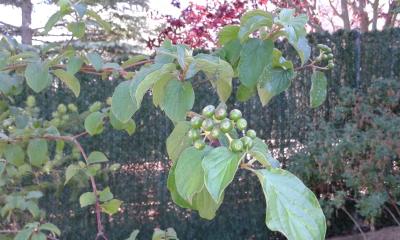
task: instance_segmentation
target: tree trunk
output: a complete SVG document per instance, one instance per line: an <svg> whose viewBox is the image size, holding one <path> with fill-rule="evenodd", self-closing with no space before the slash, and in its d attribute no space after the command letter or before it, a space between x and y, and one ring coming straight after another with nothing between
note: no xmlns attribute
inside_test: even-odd
<svg viewBox="0 0 400 240"><path fill-rule="evenodd" d="M378 10L379 6L379 0L375 0L373 3L373 7L372 5L373 11L372 27L372 31L376 31L377 29L378 14L379 14Z"/></svg>
<svg viewBox="0 0 400 240"><path fill-rule="evenodd" d="M395 22L397 15L397 14L394 10L399 7L397 0L393 0L390 4L388 12L386 16L385 21L384 28L390 28L394 26L394 22Z"/></svg>
<svg viewBox="0 0 400 240"><path fill-rule="evenodd" d="M368 31L369 21L368 13L367 13L365 8L366 6L366 0L359 0L358 11L358 15L360 19L360 28L361 32L366 32Z"/></svg>
<svg viewBox="0 0 400 240"><path fill-rule="evenodd" d="M341 0L341 12L340 17L341 17L343 22L343 26L345 30L351 30L351 26L349 17L348 8L348 4L347 0Z"/></svg>
<svg viewBox="0 0 400 240"><path fill-rule="evenodd" d="M21 5L22 18L21 35L21 39L23 44L32 45L32 31L30 25L31 25L32 9L33 8L31 0L23 0L22 4Z"/></svg>

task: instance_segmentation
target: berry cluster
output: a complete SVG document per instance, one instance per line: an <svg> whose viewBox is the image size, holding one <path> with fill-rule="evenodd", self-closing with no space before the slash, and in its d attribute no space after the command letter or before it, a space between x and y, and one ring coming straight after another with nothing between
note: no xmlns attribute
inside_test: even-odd
<svg viewBox="0 0 400 240"><path fill-rule="evenodd" d="M320 55L317 57L316 62L320 62L327 61L327 68L329 69L333 69L335 65L334 62L334 56L332 52L332 49L326 45L322 44L318 44L317 47L320 51Z"/></svg>
<svg viewBox="0 0 400 240"><path fill-rule="evenodd" d="M219 106L216 108L212 105L207 105L202 111L202 115L196 115L191 118L191 128L188 133L189 138L193 139L193 146L198 149L201 150L205 148L207 140L211 142L220 138L224 134L229 141L231 152L240 152L250 150L253 146L253 139L256 138L256 133L254 130L250 129L246 131L247 127L247 120L242 117L242 112L237 109L230 110L229 117L225 106ZM242 133L243 137L239 138L237 133Z"/></svg>

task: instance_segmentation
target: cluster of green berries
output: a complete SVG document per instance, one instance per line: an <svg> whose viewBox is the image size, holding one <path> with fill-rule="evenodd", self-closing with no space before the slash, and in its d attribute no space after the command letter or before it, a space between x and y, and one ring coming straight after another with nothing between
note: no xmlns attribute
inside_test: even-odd
<svg viewBox="0 0 400 240"><path fill-rule="evenodd" d="M242 117L242 112L237 109L230 110L229 117L226 107L220 106L216 108L212 105L208 105L202 110L202 114L193 116L190 121L191 127L188 133L188 137L192 139L194 147L200 150L204 149L206 145L206 140L218 140L221 135L225 134L228 138L230 142L230 149L234 152L241 152L252 148L254 144L252 139L256 138L256 133L254 130L250 129L246 131L247 127L247 120ZM235 139L236 134L230 134L236 130L244 136L240 138Z"/></svg>
<svg viewBox="0 0 400 240"><path fill-rule="evenodd" d="M334 56L332 52L332 49L328 46L323 44L319 44L318 43L317 48L320 49L320 56L316 59L318 63L319 62L326 61L328 62L327 67L329 69L333 69L335 65L334 62Z"/></svg>
<svg viewBox="0 0 400 240"><path fill-rule="evenodd" d="M70 114L69 116L68 112L77 112L78 110L77 106L74 104L68 104L67 106L64 104L59 104L56 111L55 110L52 114L53 119L51 120L51 124L55 126L56 127L64 125L70 120Z"/></svg>

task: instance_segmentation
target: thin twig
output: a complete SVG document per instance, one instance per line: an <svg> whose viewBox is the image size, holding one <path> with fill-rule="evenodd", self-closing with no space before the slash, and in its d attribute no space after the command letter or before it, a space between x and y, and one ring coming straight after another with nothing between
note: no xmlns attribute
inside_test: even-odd
<svg viewBox="0 0 400 240"><path fill-rule="evenodd" d="M364 240L367 240L367 238L365 234L362 230L361 227L353 217L346 209L345 207L341 207L340 209L344 211L342 212L346 212L345 213L353 222L360 232Z"/></svg>
<svg viewBox="0 0 400 240"><path fill-rule="evenodd" d="M397 224L399 226L400 226L400 222L399 221L395 216L391 210L386 206L384 204L383 208L390 214L393 219Z"/></svg>

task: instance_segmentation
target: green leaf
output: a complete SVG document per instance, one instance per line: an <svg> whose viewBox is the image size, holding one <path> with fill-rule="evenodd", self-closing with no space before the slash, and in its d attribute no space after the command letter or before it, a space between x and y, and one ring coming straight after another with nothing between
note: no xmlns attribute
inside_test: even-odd
<svg viewBox="0 0 400 240"><path fill-rule="evenodd" d="M81 168L81 167L78 166L78 165L72 164L68 166L66 170L65 179L66 177L64 184L64 185L68 183L70 179L76 175L78 173Z"/></svg>
<svg viewBox="0 0 400 240"><path fill-rule="evenodd" d="M177 162L175 173L175 182L177 190L180 196L191 204L194 195L202 190L204 185L204 172L202 166L202 159L205 154L209 149L206 148L202 150L199 150L193 147L189 147L184 150L181 154Z"/></svg>
<svg viewBox="0 0 400 240"><path fill-rule="evenodd" d="M30 212L33 218L38 218L36 217L40 216L40 210L37 203L32 201L27 201L25 204L26 209Z"/></svg>
<svg viewBox="0 0 400 240"><path fill-rule="evenodd" d="M40 225L39 229L42 230L48 231L58 236L62 235L61 234L61 232L59 228L53 224L51 223L47 223Z"/></svg>
<svg viewBox="0 0 400 240"><path fill-rule="evenodd" d="M88 10L86 14L95 20L105 31L110 32L111 30L111 24L103 20L96 12L92 10Z"/></svg>
<svg viewBox="0 0 400 240"><path fill-rule="evenodd" d="M173 79L166 84L165 93L166 96L163 101L160 105L161 108L166 114L173 122L177 122L186 119L186 113L193 107L194 101L195 95L194 97L194 92L192 86L190 82L186 82L182 83L181 81Z"/></svg>
<svg viewBox="0 0 400 240"><path fill-rule="evenodd" d="M299 36L301 37L298 37L297 41L289 41L289 42L296 50L301 60L302 65L303 65L307 62L310 57L311 53L311 47L309 46L307 38L303 36Z"/></svg>
<svg viewBox="0 0 400 240"><path fill-rule="evenodd" d="M191 146L192 141L187 135L188 132L191 127L189 122L185 121L182 121L177 123L174 129L167 139L166 141L166 145L169 158L173 161L176 161L179 157L183 150L190 146Z"/></svg>
<svg viewBox="0 0 400 240"><path fill-rule="evenodd" d="M81 19L86 13L87 11L87 5L82 3L77 3L73 5L73 7L78 14Z"/></svg>
<svg viewBox="0 0 400 240"><path fill-rule="evenodd" d="M36 233L35 233L31 236L30 240L47 240L47 237L44 233L38 232Z"/></svg>
<svg viewBox="0 0 400 240"><path fill-rule="evenodd" d="M187 46L182 44L178 44L177 46L176 44L177 54L177 60L181 68L182 69L186 69L186 68L191 62L193 60L192 53L187 47Z"/></svg>
<svg viewBox="0 0 400 240"><path fill-rule="evenodd" d="M102 113L98 112L93 112L86 117L84 124L86 130L91 136L101 133L103 130L103 119L104 115Z"/></svg>
<svg viewBox="0 0 400 240"><path fill-rule="evenodd" d="M171 63L176 59L178 58L177 53L177 49L175 45L173 45L171 41L167 39L162 44L157 50L157 54L154 59L156 63L161 64Z"/></svg>
<svg viewBox="0 0 400 240"><path fill-rule="evenodd" d="M73 56L75 57L70 58L67 64L66 68L68 73L72 75L73 75L78 72L81 68L84 62L81 57Z"/></svg>
<svg viewBox="0 0 400 240"><path fill-rule="evenodd" d="M218 57L204 54L198 54L193 61L189 67L187 72L186 79L192 78L197 72L201 71L206 74L207 78L211 83L214 88L216 88L220 100L224 102L228 99L231 94L232 90L232 80L234 73L232 68L229 63L223 60Z"/></svg>
<svg viewBox="0 0 400 240"><path fill-rule="evenodd" d="M238 34L240 27L236 25L227 25L223 27L218 34L218 42L220 45L224 45L229 42L236 40L238 38Z"/></svg>
<svg viewBox="0 0 400 240"><path fill-rule="evenodd" d="M170 170L169 173L167 181L167 187L171 195L171 199L179 206L183 208L193 208L189 202L188 202L180 196L177 190L175 178L175 170L176 164L174 164Z"/></svg>
<svg viewBox="0 0 400 240"><path fill-rule="evenodd" d="M139 230L136 230L132 231L132 232L128 238L124 240L136 240L137 237L140 231Z"/></svg>
<svg viewBox="0 0 400 240"><path fill-rule="evenodd" d="M35 228L26 228L28 229L24 229L18 232L19 233L15 236L14 240L29 240L32 233L33 233L34 229Z"/></svg>
<svg viewBox="0 0 400 240"><path fill-rule="evenodd" d="M268 147L260 138L256 138L252 141L254 142L254 146L249 150L249 154L262 164L263 166L268 167L276 168L280 167L280 165L279 161L272 157L271 153L268 149Z"/></svg>
<svg viewBox="0 0 400 240"><path fill-rule="evenodd" d="M57 69L53 71L54 75L55 75L69 87L73 92L76 97L78 97L80 93L80 83L78 79L73 75L61 69Z"/></svg>
<svg viewBox="0 0 400 240"><path fill-rule="evenodd" d="M170 63L172 64L165 64L161 69L154 71L150 73L137 85L135 95L136 102L140 105L144 96L147 92L148 90L152 88L154 84L158 81L163 81L165 78L170 80L177 77L176 68L175 64Z"/></svg>
<svg viewBox="0 0 400 240"><path fill-rule="evenodd" d="M88 53L86 56L89 61L95 69L96 71L100 71L102 68L104 63L103 60L99 54L95 52L90 52L92 53Z"/></svg>
<svg viewBox="0 0 400 240"><path fill-rule="evenodd" d="M325 217L317 199L313 192L306 187L296 176L285 170L278 168L274 168L269 170L263 169L255 171L260 181L265 196L267 209L266 210L266 218L265 222L269 229L280 232L286 236L289 240L300 239L325 239L326 227Z"/></svg>
<svg viewBox="0 0 400 240"><path fill-rule="evenodd" d="M208 188L203 187L203 189L193 197L193 208L199 212L200 217L210 220L214 218L216 216L216 212L222 203L223 201L223 194L221 199L217 204L211 196L207 189Z"/></svg>
<svg viewBox="0 0 400 240"><path fill-rule="evenodd" d="M249 35L263 27L267 27L271 29L273 21L272 14L262 10L253 10L247 12L241 17L240 22L240 29L238 35L239 38L241 42L243 42L248 39Z"/></svg>
<svg viewBox="0 0 400 240"><path fill-rule="evenodd" d="M1 73L0 71L0 91L2 92L6 95L15 95L19 94L22 90L22 84L24 80L22 77L18 76L11 76L5 73Z"/></svg>
<svg viewBox="0 0 400 240"><path fill-rule="evenodd" d="M254 88L250 89L245 86L241 84L238 88L236 93L236 97L238 101L244 102L248 100L252 97L255 92L255 90Z"/></svg>
<svg viewBox="0 0 400 240"><path fill-rule="evenodd" d="M234 69L236 69L237 66L240 58L240 54L242 47L242 46L239 40L237 39L236 39L225 44L221 50L221 54L224 56L221 56L221 58L229 62Z"/></svg>
<svg viewBox="0 0 400 240"><path fill-rule="evenodd" d="M31 191L26 195L26 199L38 199L42 197L43 195L44 194L40 191Z"/></svg>
<svg viewBox="0 0 400 240"><path fill-rule="evenodd" d="M135 132L136 128L136 124L133 119L129 119L128 121L124 123L117 119L113 113L111 111L110 114L110 122L113 128L117 130L124 130L130 135L131 135Z"/></svg>
<svg viewBox="0 0 400 240"><path fill-rule="evenodd" d="M132 65L145 60L148 60L148 57L144 55L136 55L132 57L122 63L121 67L123 68L127 68Z"/></svg>
<svg viewBox="0 0 400 240"><path fill-rule="evenodd" d="M45 31L42 33L45 35L47 35L51 29L55 26L56 23L62 19L64 15L59 11L58 11L52 15L48 20L44 28Z"/></svg>
<svg viewBox="0 0 400 240"><path fill-rule="evenodd" d="M50 85L51 81L51 77L49 73L49 67L45 64L41 62L32 62L27 65L25 72L25 77L28 85L31 89L37 93L41 92L43 90Z"/></svg>
<svg viewBox="0 0 400 240"><path fill-rule="evenodd" d="M240 155L232 152L226 147L217 147L212 150L206 154L203 160L202 164L204 171L205 177L204 175L205 184L211 196L216 203L218 203L221 201L225 188L231 183L238 168L241 159Z"/></svg>
<svg viewBox="0 0 400 240"><path fill-rule="evenodd" d="M114 196L113 195L111 192L109 187L106 187L105 189L99 192L99 199L101 202L105 202L110 200L113 199Z"/></svg>
<svg viewBox="0 0 400 240"><path fill-rule="evenodd" d="M109 161L108 160L108 159L104 154L104 153L98 151L94 151L90 153L88 157L88 160L87 160L89 164L100 163Z"/></svg>
<svg viewBox="0 0 400 240"><path fill-rule="evenodd" d="M131 81L124 81L119 84L115 89L112 98L111 110L114 115L120 122L125 123L129 121L133 115L138 109L138 105L135 99L131 97L130 90Z"/></svg>
<svg viewBox="0 0 400 240"><path fill-rule="evenodd" d="M113 199L100 205L101 208L103 212L108 213L106 214L112 215L118 212L121 204L123 202L117 199Z"/></svg>
<svg viewBox="0 0 400 240"><path fill-rule="evenodd" d="M311 83L312 81L310 92L310 104L311 108L315 108L319 106L325 101L327 94L327 80L324 73L319 71L314 71L311 77Z"/></svg>
<svg viewBox="0 0 400 240"><path fill-rule="evenodd" d="M25 153L23 149L18 145L14 144L9 144L8 146L7 144L4 153L4 155L7 161L12 164L18 167L24 164L25 163L24 158L25 160Z"/></svg>
<svg viewBox="0 0 400 240"><path fill-rule="evenodd" d="M94 193L92 192L86 192L82 194L79 199L80 204L81 208L91 205L95 204L96 200L96 197Z"/></svg>
<svg viewBox="0 0 400 240"><path fill-rule="evenodd" d="M80 38L84 37L85 33L85 29L86 27L84 22L70 22L72 23L68 23L67 28L72 34L75 38L76 37L80 39Z"/></svg>
<svg viewBox="0 0 400 240"><path fill-rule="evenodd" d="M265 81L271 77L272 58L273 50L273 43L271 40L249 39L243 46L240 55L239 66L238 64L239 78L240 82L246 87L250 89L254 88L257 84Z"/></svg>
<svg viewBox="0 0 400 240"><path fill-rule="evenodd" d="M30 160L31 165L35 166L36 167L40 167L45 163L48 161L48 147L47 142L46 140L38 139L33 139L35 140L30 140L28 146L27 150L27 154Z"/></svg>

